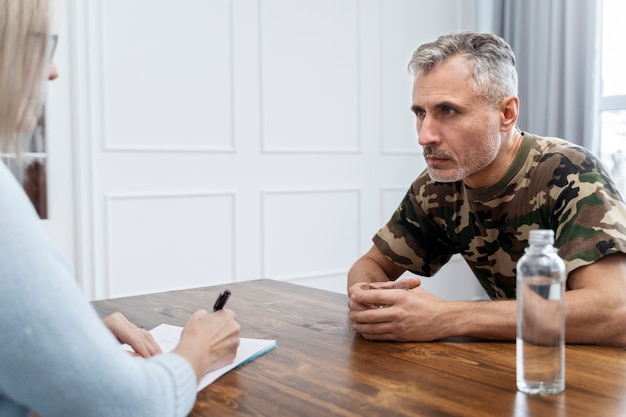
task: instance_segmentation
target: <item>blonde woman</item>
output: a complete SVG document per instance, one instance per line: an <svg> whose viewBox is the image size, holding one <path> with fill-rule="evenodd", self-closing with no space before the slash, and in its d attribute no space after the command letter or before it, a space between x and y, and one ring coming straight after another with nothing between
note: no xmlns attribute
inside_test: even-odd
<svg viewBox="0 0 626 417"><path fill-rule="evenodd" d="M234 359L239 342L239 326L232 311L225 309L212 314L201 309L188 319L179 344L172 354L162 354L150 334L138 328L118 313L101 321L75 283L71 266L60 254L46 235L28 198L7 168L0 162L0 335L0 416L7 416L131 416L187 416L195 403L197 382L204 373L229 363ZM57 38L50 30L51 10L50 0L0 0L0 151L18 153L31 135L41 110L46 81L59 76L51 58ZM131 345L138 354L133 357L119 348L120 341Z"/></svg>

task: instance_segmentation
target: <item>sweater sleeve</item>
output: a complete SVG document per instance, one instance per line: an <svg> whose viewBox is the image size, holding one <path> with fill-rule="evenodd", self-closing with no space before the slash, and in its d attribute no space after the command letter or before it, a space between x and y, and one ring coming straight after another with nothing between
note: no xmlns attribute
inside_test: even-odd
<svg viewBox="0 0 626 417"><path fill-rule="evenodd" d="M43 416L187 416L193 406L196 396L196 377L189 363L177 354L164 354L148 359L133 357L120 348L119 343L104 325L75 282L71 266L60 254L49 239L25 194L4 165L0 164L0 280L2 287L0 294L0 331L2 338L0 345L0 415L27 415L32 410Z"/></svg>

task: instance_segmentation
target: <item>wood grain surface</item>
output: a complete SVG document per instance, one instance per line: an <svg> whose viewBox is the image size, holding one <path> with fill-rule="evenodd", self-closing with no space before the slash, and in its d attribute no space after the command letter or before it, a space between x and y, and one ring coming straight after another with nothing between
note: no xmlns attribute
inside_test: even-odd
<svg viewBox="0 0 626 417"><path fill-rule="evenodd" d="M428 343L403 343L367 341L352 331L348 319L347 296L282 282L264 279L209 287L92 302L101 317L119 310L137 324L149 329L161 323L183 325L190 314L201 307L210 311L219 292L228 289L233 293L226 307L234 310L241 325L241 337L277 339L278 348L228 373L200 392L191 416L525 416L626 416L626 353L624 349L595 346L568 345L566 351L566 388L563 394L548 397L530 396L517 392L515 382L515 343L457 339Z"/></svg>

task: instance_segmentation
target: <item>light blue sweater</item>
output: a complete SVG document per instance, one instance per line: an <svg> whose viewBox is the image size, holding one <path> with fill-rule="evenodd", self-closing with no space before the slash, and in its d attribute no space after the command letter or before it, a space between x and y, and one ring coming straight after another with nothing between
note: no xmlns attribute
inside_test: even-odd
<svg viewBox="0 0 626 417"><path fill-rule="evenodd" d="M32 410L43 416L70 416L91 417L186 416L193 406L196 396L196 377L189 363L177 354L166 354L147 359L133 357L121 350L118 342L103 324L76 284L71 266L60 254L46 234L27 196L4 164L0 165L0 416L28 416Z"/></svg>

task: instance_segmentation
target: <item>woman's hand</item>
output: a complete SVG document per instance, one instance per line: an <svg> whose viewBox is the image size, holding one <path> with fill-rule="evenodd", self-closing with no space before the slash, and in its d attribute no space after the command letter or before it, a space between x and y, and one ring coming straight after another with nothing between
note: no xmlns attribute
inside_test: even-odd
<svg viewBox="0 0 626 417"><path fill-rule="evenodd" d="M163 352L162 351L150 333L144 329L130 322L122 313L117 312L103 319L104 324L116 337L121 343L125 343L132 347L137 355L146 358Z"/></svg>
<svg viewBox="0 0 626 417"><path fill-rule="evenodd" d="M188 360L196 373L198 380L207 372L217 369L230 363L234 360L240 342L239 338L240 326L236 320L234 311L223 309L209 314L206 310L198 310L189 318L182 332L180 342L173 351Z"/></svg>

